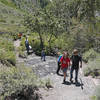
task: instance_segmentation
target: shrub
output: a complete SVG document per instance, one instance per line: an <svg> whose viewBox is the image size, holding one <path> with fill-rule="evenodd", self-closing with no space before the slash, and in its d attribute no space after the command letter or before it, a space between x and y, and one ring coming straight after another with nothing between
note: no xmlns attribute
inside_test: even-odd
<svg viewBox="0 0 100 100"><path fill-rule="evenodd" d="M13 20L11 20L11 24L14 24L16 22Z"/></svg>
<svg viewBox="0 0 100 100"><path fill-rule="evenodd" d="M27 56L24 51L19 51L19 57L23 58L27 58Z"/></svg>
<svg viewBox="0 0 100 100"><path fill-rule="evenodd" d="M0 19L0 22L6 23L6 20L2 19Z"/></svg>
<svg viewBox="0 0 100 100"><path fill-rule="evenodd" d="M87 62L90 60L92 60L98 56L99 54L92 49L90 49L90 50L84 53L83 58L84 61Z"/></svg>
<svg viewBox="0 0 100 100"><path fill-rule="evenodd" d="M93 61L89 61L86 68L84 70L84 75L86 76L90 75L94 77L96 76L100 76L100 58L97 58Z"/></svg>
<svg viewBox="0 0 100 100"><path fill-rule="evenodd" d="M23 87L23 86L27 86L31 85L32 86L36 86L37 82L37 78L34 74L31 68L23 66L24 65L20 65L20 66L16 68L17 67L6 67L8 68L4 67L0 68L0 79L2 83L0 84L2 88L2 90L0 90L0 98L1 96L0 100L5 100L3 98L7 96L10 96L11 94L16 92L17 91L21 91Z"/></svg>
<svg viewBox="0 0 100 100"><path fill-rule="evenodd" d="M0 60L2 63L8 65L6 66L14 65L15 67L16 61L16 56L14 50L14 46L11 40L7 40L6 38L0 38Z"/></svg>

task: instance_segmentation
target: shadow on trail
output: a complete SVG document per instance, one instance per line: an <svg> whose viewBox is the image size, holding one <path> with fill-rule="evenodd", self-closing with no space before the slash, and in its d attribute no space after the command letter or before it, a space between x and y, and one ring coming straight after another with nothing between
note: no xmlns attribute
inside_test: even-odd
<svg viewBox="0 0 100 100"><path fill-rule="evenodd" d="M70 84L73 84L77 87L81 87L82 91L83 89L84 84L82 82L78 82L78 83L73 82Z"/></svg>
<svg viewBox="0 0 100 100"><path fill-rule="evenodd" d="M57 74L58 76L62 76L63 77L65 75L61 74Z"/></svg>
<svg viewBox="0 0 100 100"><path fill-rule="evenodd" d="M33 51L29 51L28 55L32 55L34 52Z"/></svg>
<svg viewBox="0 0 100 100"><path fill-rule="evenodd" d="M66 81L63 83L61 84L67 85L71 85L71 83L67 81Z"/></svg>
<svg viewBox="0 0 100 100"><path fill-rule="evenodd" d="M56 74L59 76L65 76L62 74ZM68 73L66 76L69 77Z"/></svg>
<svg viewBox="0 0 100 100"><path fill-rule="evenodd" d="M84 84L79 82L78 83L72 82L72 83L67 81L61 84L68 85L72 85L73 84L77 87L81 87L82 91L83 89Z"/></svg>

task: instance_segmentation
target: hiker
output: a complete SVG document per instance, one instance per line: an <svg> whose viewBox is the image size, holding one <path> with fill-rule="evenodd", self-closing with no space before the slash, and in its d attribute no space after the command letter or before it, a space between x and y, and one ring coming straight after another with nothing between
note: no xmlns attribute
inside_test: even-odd
<svg viewBox="0 0 100 100"><path fill-rule="evenodd" d="M78 50L76 49L74 49L73 54L71 57L72 64L70 72L70 81L73 82L72 77L73 79L73 72L75 69L75 82L77 85L78 81L78 77L79 65L79 61L80 63L80 68L82 68L82 59L80 55L79 57Z"/></svg>
<svg viewBox="0 0 100 100"><path fill-rule="evenodd" d="M44 48L41 52L41 60L46 61L45 58L45 52Z"/></svg>
<svg viewBox="0 0 100 100"><path fill-rule="evenodd" d="M29 53L29 42L27 37L26 36L25 44L27 52L28 55Z"/></svg>
<svg viewBox="0 0 100 100"><path fill-rule="evenodd" d="M61 61L61 68L63 72L64 76L63 83L67 82L66 81L66 74L67 70L70 65L70 58L67 56L69 56L68 52L63 52L63 55L60 61Z"/></svg>
<svg viewBox="0 0 100 100"><path fill-rule="evenodd" d="M57 73L59 76L60 67L61 69L61 64L60 59L62 58L62 54L59 53L61 52L58 53L59 57L57 61L58 65L56 74Z"/></svg>
<svg viewBox="0 0 100 100"><path fill-rule="evenodd" d="M19 33L18 36L20 40L22 36L22 33Z"/></svg>

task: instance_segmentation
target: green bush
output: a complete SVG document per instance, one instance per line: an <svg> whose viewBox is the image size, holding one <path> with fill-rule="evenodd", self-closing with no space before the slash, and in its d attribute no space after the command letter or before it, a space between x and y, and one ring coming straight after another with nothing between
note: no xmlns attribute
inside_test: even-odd
<svg viewBox="0 0 100 100"><path fill-rule="evenodd" d="M10 0L0 0L0 2L1 2L8 6L12 7L17 8L14 3Z"/></svg>
<svg viewBox="0 0 100 100"><path fill-rule="evenodd" d="M99 54L95 51L92 49L90 49L90 50L84 53L83 58L84 61L87 62L90 60L92 60L98 56L100 55L100 54Z"/></svg>
<svg viewBox="0 0 100 100"><path fill-rule="evenodd" d="M13 20L11 20L11 24L14 24L16 22Z"/></svg>
<svg viewBox="0 0 100 100"><path fill-rule="evenodd" d="M0 22L6 23L6 20L2 19L0 19Z"/></svg>
<svg viewBox="0 0 100 100"><path fill-rule="evenodd" d="M23 58L27 58L27 56L24 51L19 51L19 57Z"/></svg>
<svg viewBox="0 0 100 100"><path fill-rule="evenodd" d="M24 86L33 85L31 86L36 86L37 84L37 78L34 74L31 68L23 66L24 65L20 65L20 66L16 68L17 67L4 67L0 68L0 78L1 82L0 87L2 87L2 92L0 89L0 100L5 100L3 98L12 94L13 93L14 93L19 90L20 91L23 87Z"/></svg>
<svg viewBox="0 0 100 100"><path fill-rule="evenodd" d="M0 38L0 61L5 64L9 66L10 64L15 66L16 62L16 56L14 50L14 46L12 42L12 41L5 38Z"/></svg>
<svg viewBox="0 0 100 100"><path fill-rule="evenodd" d="M90 61L88 62L87 66L84 70L84 75L86 76L90 75L94 77L96 76L100 76L100 57L98 58L94 59L96 60Z"/></svg>

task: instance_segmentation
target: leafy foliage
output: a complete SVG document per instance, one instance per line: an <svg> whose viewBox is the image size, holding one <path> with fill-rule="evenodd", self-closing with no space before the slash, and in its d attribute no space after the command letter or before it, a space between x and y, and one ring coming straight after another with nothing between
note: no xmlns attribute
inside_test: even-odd
<svg viewBox="0 0 100 100"><path fill-rule="evenodd" d="M100 76L100 56L99 58L95 58L95 60L91 61L88 62L87 66L84 70L84 75L86 76L90 75L94 77L99 76Z"/></svg>
<svg viewBox="0 0 100 100"><path fill-rule="evenodd" d="M98 58L96 57L100 55L95 51L92 49L94 48L90 49L89 51L85 52L83 56L83 60L87 62L90 60L94 60L96 58Z"/></svg>
<svg viewBox="0 0 100 100"><path fill-rule="evenodd" d="M0 95L0 98L2 100L4 97L9 96L13 93L17 91L21 91L23 87L24 86L33 85L31 86L36 86L36 82L37 84L36 79L37 81L36 77L32 71L32 69L28 67L26 67L22 65L16 68L17 67L7 67L9 68L4 67L0 68L0 78L1 82L0 86L2 87L2 91L0 93L1 97Z"/></svg>
<svg viewBox="0 0 100 100"><path fill-rule="evenodd" d="M8 40L5 38L0 37L0 60L2 63L7 65L8 66L17 64L16 63L16 59L14 51L14 47L12 41L10 40Z"/></svg>

